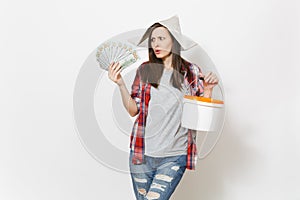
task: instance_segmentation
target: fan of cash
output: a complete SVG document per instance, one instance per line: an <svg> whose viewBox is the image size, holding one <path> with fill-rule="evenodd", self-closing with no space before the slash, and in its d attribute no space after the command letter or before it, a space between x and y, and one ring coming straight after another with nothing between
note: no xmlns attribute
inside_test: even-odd
<svg viewBox="0 0 300 200"><path fill-rule="evenodd" d="M132 45L127 43L114 41L107 41L99 46L97 49L96 58L98 63L101 68L107 71L109 66L112 62L118 62L122 65L121 66L123 69L127 67L136 62L139 58L139 57L136 51Z"/></svg>

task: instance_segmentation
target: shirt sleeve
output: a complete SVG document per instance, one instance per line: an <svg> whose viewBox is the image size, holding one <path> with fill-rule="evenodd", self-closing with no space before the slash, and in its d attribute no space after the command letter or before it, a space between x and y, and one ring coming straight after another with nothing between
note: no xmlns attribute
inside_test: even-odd
<svg viewBox="0 0 300 200"><path fill-rule="evenodd" d="M140 80L141 82L140 71L140 66L136 71L136 73L133 83L131 87L131 96L136 103L138 111L138 112L140 111L140 107L141 97L140 95L141 91L141 87Z"/></svg>

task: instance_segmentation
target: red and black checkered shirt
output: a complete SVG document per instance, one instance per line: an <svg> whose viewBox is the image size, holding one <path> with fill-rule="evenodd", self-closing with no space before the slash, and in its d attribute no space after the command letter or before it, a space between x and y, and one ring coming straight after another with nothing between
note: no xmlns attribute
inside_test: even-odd
<svg viewBox="0 0 300 200"><path fill-rule="evenodd" d="M139 113L134 123L130 139L130 147L134 152L132 160L132 164L143 164L144 160L145 145L144 140L146 120L148 112L148 108L150 97L151 83L145 83L141 81L140 69L145 66L148 62L145 62L138 67L131 89L131 96L136 102ZM192 73L192 77L190 80L185 73L184 78L184 83L189 89L190 95L195 96L203 96L203 82L201 78L203 75L199 66L189 63L189 69ZM186 168L194 171L197 159L196 136L196 130L188 129L188 138L187 157L187 161ZM181 66L184 71L188 70L185 66Z"/></svg>

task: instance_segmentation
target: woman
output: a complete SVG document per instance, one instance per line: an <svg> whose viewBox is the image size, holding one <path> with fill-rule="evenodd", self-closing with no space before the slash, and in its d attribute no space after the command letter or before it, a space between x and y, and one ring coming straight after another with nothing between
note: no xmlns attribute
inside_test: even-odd
<svg viewBox="0 0 300 200"><path fill-rule="evenodd" d="M195 45L181 34L178 17L174 16L172 18L156 23L149 27L139 43L139 47L148 40L149 61L143 63L138 67L134 81L132 85L131 95L127 89L120 73L122 69L119 63L112 63L109 67L108 74L109 78L119 86L124 106L132 117L138 115L134 124L132 131L130 143L130 168L133 187L137 199L157 199L164 200L169 199L180 181L186 169L195 169L196 156L195 131L184 128L180 126L180 119L182 111L182 99L186 92L185 88L189 88L190 95L211 97L213 87L218 83L218 79L215 74L210 72L204 76L198 66L183 59L180 55L180 51L187 49Z"/></svg>

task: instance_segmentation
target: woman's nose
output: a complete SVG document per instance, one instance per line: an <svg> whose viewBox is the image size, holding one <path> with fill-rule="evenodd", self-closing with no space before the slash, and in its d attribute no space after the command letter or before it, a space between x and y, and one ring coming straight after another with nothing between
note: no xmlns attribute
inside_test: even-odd
<svg viewBox="0 0 300 200"><path fill-rule="evenodd" d="M158 47L159 46L159 42L157 40L153 41L153 45L152 43L153 47Z"/></svg>

